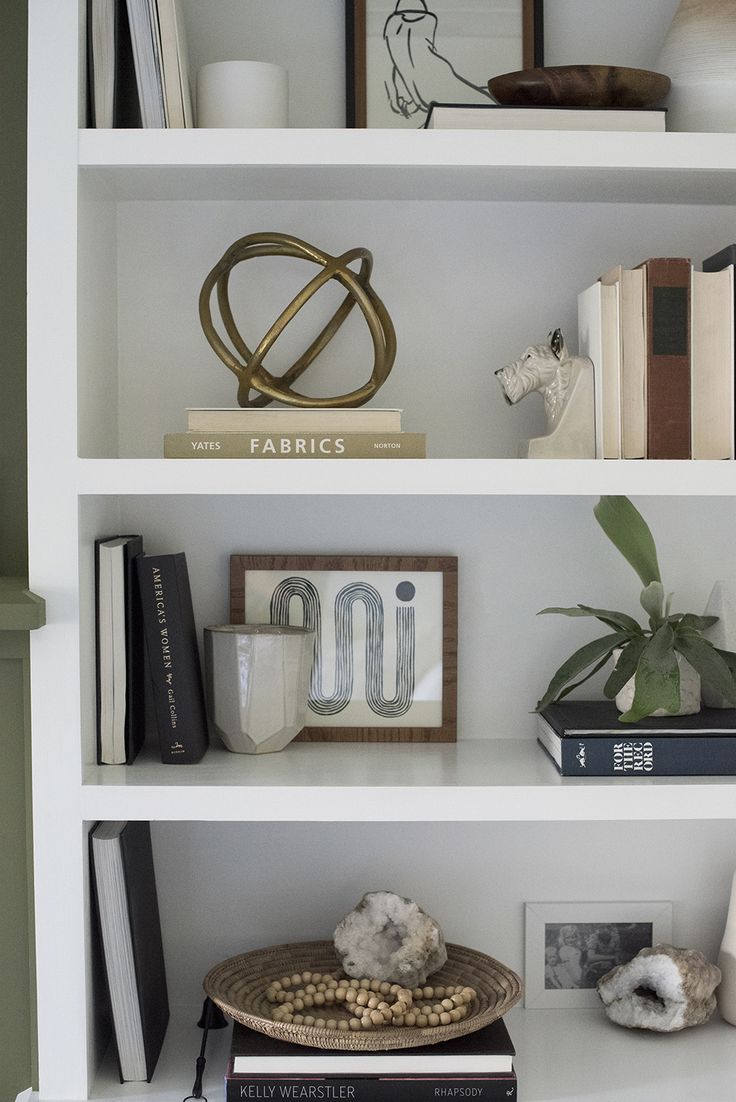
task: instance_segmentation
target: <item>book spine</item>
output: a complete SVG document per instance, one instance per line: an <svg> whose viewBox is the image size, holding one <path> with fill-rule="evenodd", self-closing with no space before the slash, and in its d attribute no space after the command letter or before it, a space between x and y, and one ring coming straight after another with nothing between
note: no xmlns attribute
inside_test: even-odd
<svg viewBox="0 0 736 1102"><path fill-rule="evenodd" d="M514 1102L517 1098L517 1082L515 1074L494 1076L395 1076L307 1077L226 1075L226 1102L246 1102L250 1100L291 1100L308 1099L312 1102L343 1100L347 1102L426 1102L443 1099L476 1099L482 1102Z"/></svg>
<svg viewBox="0 0 736 1102"><path fill-rule="evenodd" d="M181 553L175 555L143 556L138 559L138 575L141 593L144 629L162 762L187 764L199 761L207 749L208 735L200 660L185 555Z"/></svg>
<svg viewBox="0 0 736 1102"><path fill-rule="evenodd" d="M226 432L220 433L184 432L164 435L164 457L177 459L256 458L277 459L422 458L426 457L426 441L424 433L298 433Z"/></svg>
<svg viewBox="0 0 736 1102"><path fill-rule="evenodd" d="M691 262L685 258L655 258L644 262L647 342L647 456L651 459L686 459L691 457L691 373L690 338L690 290Z"/></svg>
<svg viewBox="0 0 736 1102"><path fill-rule="evenodd" d="M736 775L736 736L641 736L637 737L581 736L568 736L560 739L561 762L558 768L562 776L631 777L690 776L725 776Z"/></svg>

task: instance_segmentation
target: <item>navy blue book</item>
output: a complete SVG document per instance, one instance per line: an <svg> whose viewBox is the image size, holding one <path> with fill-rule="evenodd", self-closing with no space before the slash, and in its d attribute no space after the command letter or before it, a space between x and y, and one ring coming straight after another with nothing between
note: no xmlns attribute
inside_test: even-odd
<svg viewBox="0 0 736 1102"><path fill-rule="evenodd" d="M548 706L538 717L538 740L563 776L589 776L606 777L629 776L736 776L736 709L716 709L703 707L699 713L687 716L648 717L636 723L620 723L618 710L612 701L566 701Z"/></svg>

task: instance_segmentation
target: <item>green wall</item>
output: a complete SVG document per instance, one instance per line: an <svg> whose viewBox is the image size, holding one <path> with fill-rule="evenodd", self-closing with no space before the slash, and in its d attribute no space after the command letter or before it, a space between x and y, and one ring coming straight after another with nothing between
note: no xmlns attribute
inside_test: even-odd
<svg viewBox="0 0 736 1102"><path fill-rule="evenodd" d="M0 172L0 332L3 338L0 347L0 575L18 576L27 574L26 536L25 413L25 162L27 0L2 0L2 33L0 37L0 127L2 135L2 156ZM29 900L28 755L28 632L0 630L0 885L0 975L3 979L0 1019L0 1100L13 1102L17 1093L30 1085L33 1077L33 1018L31 1008L31 961Z"/></svg>

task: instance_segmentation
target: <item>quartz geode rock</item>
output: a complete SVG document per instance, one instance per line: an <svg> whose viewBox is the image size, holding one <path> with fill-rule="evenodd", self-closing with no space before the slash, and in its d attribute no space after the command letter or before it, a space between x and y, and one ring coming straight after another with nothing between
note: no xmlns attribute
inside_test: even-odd
<svg viewBox="0 0 736 1102"><path fill-rule="evenodd" d="M643 949L629 962L618 966L598 980L597 988L609 1018L618 1024L628 1027L670 1032L706 1022L712 1015L716 1006L714 992L721 979L721 972L697 950L678 949L666 944Z"/></svg>
<svg viewBox="0 0 736 1102"><path fill-rule="evenodd" d="M415 902L388 891L373 891L365 894L356 908L344 917L335 930L334 948L346 974L357 979L365 977L397 983L409 988L423 984L429 975L441 968L448 958L441 926Z"/></svg>

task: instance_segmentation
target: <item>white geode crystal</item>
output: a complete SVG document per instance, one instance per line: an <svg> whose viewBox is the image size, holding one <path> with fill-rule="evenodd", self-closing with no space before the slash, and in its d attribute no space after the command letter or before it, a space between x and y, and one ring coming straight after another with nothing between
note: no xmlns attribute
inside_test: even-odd
<svg viewBox="0 0 736 1102"><path fill-rule="evenodd" d="M629 962L618 966L598 980L597 988L609 1019L623 1026L669 1032L705 1022L712 1016L716 1006L714 992L721 979L720 970L696 950L678 949L667 944L643 949Z"/></svg>
<svg viewBox="0 0 736 1102"><path fill-rule="evenodd" d="M373 891L365 894L355 909L344 917L335 930L334 947L346 975L357 978L369 978L398 983L410 988L420 985L446 962L447 956L443 932L439 924L413 901L388 891Z"/></svg>

